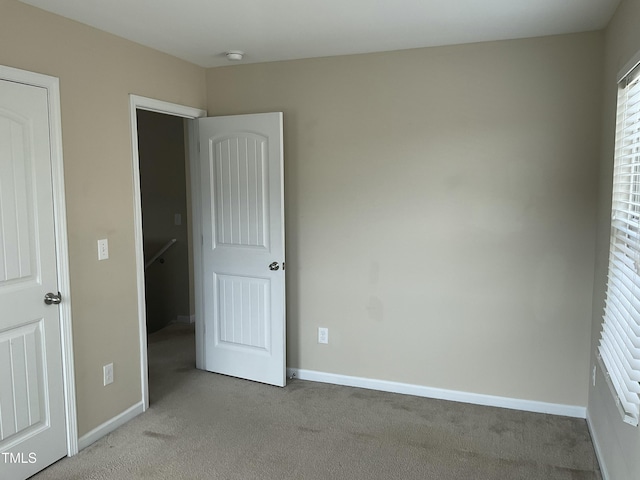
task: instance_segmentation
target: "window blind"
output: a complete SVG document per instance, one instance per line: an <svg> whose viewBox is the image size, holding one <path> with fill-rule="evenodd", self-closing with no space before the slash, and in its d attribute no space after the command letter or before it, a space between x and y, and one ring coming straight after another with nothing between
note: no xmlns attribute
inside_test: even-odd
<svg viewBox="0 0 640 480"><path fill-rule="evenodd" d="M640 64L620 80L617 107L612 203L610 247L607 288L602 331L598 351L608 381L625 422L637 426L640 415Z"/></svg>

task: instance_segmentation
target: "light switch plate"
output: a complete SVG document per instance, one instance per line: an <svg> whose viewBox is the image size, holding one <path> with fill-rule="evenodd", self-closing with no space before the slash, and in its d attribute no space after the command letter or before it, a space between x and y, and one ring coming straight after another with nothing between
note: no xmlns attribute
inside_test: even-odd
<svg viewBox="0 0 640 480"><path fill-rule="evenodd" d="M114 379L113 367L113 363L109 363L111 364L104 365L103 368L103 385L105 386L110 384L113 383Z"/></svg>
<svg viewBox="0 0 640 480"><path fill-rule="evenodd" d="M107 239L100 239L102 240L98 240L98 260L105 260L109 258L108 241Z"/></svg>
<svg viewBox="0 0 640 480"><path fill-rule="evenodd" d="M328 332L328 328L324 327L319 327L318 330L318 343L323 344L327 344L329 343Z"/></svg>

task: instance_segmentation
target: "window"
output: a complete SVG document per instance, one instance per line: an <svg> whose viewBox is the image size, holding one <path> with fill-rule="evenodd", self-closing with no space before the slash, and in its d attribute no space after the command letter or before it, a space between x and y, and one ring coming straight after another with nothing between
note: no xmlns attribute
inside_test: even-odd
<svg viewBox="0 0 640 480"><path fill-rule="evenodd" d="M617 111L609 262L606 299L603 326L598 353L603 367L625 422L637 426L640 414L640 66L638 61L623 75L619 83Z"/></svg>

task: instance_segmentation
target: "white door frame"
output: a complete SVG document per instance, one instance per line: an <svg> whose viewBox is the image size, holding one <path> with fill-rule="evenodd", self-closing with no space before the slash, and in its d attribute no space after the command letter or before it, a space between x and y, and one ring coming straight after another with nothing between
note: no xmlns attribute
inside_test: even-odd
<svg viewBox="0 0 640 480"><path fill-rule="evenodd" d="M57 281L63 300L59 306L62 354L63 382L66 424L67 455L72 456L78 453L78 441L75 378L72 331L71 296L65 197L60 99L59 78L26 71L0 65L0 79L47 89L52 177L53 198L56 251Z"/></svg>
<svg viewBox="0 0 640 480"><path fill-rule="evenodd" d="M142 217L142 202L141 198L137 117L136 113L138 109L190 119L196 119L207 115L206 110L190 107L130 94L131 137L132 143L132 164L134 199L134 218L136 269L137 273L138 311L140 345L141 391L143 411L149 409L147 339L144 264ZM190 152L194 151L190 137ZM191 179L187 179L191 182L192 192L195 186ZM196 324L200 323L198 319L198 313L196 310ZM192 244L199 245L192 238ZM198 219L194 210L193 218ZM194 225L199 224L195 220ZM193 272L197 275L197 271Z"/></svg>

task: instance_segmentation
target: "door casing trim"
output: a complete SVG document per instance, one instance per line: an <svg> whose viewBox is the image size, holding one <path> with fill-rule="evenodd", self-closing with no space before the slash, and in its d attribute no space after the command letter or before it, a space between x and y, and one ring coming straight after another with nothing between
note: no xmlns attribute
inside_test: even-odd
<svg viewBox="0 0 640 480"><path fill-rule="evenodd" d="M149 408L148 377L147 335L146 320L144 263L142 217L142 204L141 197L138 140L137 132L138 126L136 113L138 109L190 119L196 119L207 115L206 110L190 107L136 95L130 93L130 112L132 156L132 176L134 196L134 206L135 253L136 261L139 330L140 344L141 398L144 412ZM198 243L192 240L194 244Z"/></svg>
<svg viewBox="0 0 640 480"><path fill-rule="evenodd" d="M67 455L72 456L78 453L78 437L75 374L73 349L71 294L65 195L63 155L59 78L0 65L0 79L43 88L47 90L52 177L56 254L57 278L59 288L63 296L63 300L59 306L61 335L63 382L65 408Z"/></svg>

